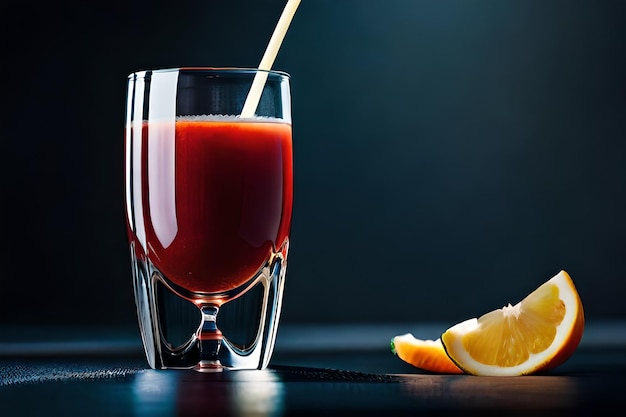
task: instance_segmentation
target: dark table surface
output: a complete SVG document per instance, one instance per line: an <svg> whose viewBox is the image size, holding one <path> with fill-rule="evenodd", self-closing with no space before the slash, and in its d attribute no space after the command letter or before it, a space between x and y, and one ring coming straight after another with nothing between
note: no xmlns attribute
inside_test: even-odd
<svg viewBox="0 0 626 417"><path fill-rule="evenodd" d="M421 338L435 338L440 326L434 325L363 325L323 327L319 326L286 326L280 330L274 356L268 369L261 371L240 371L204 374L193 371L160 371L147 368L138 337L133 331L116 329L94 333L72 329L0 328L3 336L0 340L0 416L58 415L63 416L180 416L213 415L251 416L316 415L596 415L605 411L624 409L626 405L626 323L620 322L588 323L581 345L570 360L560 367L544 374L520 377L480 377L465 375L436 375L419 370L399 360L389 351L389 340L397 334L411 332Z"/></svg>

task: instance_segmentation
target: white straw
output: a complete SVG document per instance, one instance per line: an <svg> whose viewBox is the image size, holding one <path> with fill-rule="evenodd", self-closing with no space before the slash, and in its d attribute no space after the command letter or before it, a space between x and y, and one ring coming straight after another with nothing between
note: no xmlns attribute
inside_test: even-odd
<svg viewBox="0 0 626 417"><path fill-rule="evenodd" d="M271 70L273 64L291 21L301 0L288 0L271 38L258 68L259 70L254 77L252 85L245 102L240 117L245 118L253 117L255 113L268 75L267 71Z"/></svg>

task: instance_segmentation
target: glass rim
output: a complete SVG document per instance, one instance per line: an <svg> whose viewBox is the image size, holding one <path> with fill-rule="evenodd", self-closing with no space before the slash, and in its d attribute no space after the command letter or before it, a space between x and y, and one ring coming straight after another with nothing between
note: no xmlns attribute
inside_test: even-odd
<svg viewBox="0 0 626 417"><path fill-rule="evenodd" d="M265 72L269 74L278 76L289 79L291 78L290 74L284 71L278 70L267 70L249 67L223 67L197 66L183 66L181 67L160 68L145 70L141 70L132 72L128 75L128 79L139 78L144 78L147 73L160 73L183 72L191 73L192 72L221 74L255 74L259 72Z"/></svg>

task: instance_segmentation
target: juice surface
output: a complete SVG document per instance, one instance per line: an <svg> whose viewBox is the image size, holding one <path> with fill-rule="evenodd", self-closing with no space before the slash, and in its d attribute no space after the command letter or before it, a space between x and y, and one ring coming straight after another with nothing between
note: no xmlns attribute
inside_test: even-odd
<svg viewBox="0 0 626 417"><path fill-rule="evenodd" d="M144 123L141 137L141 191L146 241L148 247L144 249L152 262L168 280L188 290L200 292L222 292L238 287L252 277L274 251L287 241L290 227L293 193L291 126L285 123L255 120L179 120L174 123Z"/></svg>

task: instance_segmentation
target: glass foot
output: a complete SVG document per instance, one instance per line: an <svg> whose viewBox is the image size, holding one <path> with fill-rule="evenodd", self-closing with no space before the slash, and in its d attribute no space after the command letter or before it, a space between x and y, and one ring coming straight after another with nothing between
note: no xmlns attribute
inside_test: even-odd
<svg viewBox="0 0 626 417"><path fill-rule="evenodd" d="M197 365L193 367L193 370L203 373L212 373L221 372L225 369L222 365L219 360L214 361L202 360Z"/></svg>

